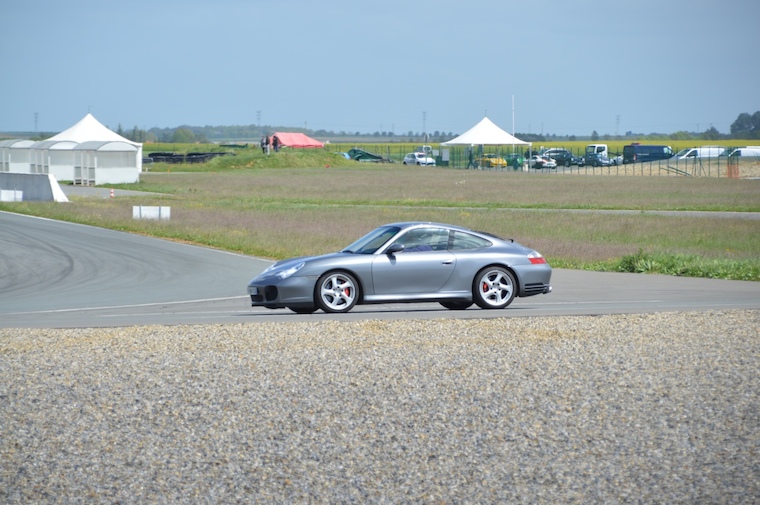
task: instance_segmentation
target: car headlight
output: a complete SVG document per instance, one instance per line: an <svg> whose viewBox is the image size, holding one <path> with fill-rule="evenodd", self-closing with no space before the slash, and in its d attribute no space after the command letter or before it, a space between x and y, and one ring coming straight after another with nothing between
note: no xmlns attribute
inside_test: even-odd
<svg viewBox="0 0 760 505"><path fill-rule="evenodd" d="M281 279L285 279L291 276L305 266L305 262L301 262L283 271L277 272L276 276Z"/></svg>

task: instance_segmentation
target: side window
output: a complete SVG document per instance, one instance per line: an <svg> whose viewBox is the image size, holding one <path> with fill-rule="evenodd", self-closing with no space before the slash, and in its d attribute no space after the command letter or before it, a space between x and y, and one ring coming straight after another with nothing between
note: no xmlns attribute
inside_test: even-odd
<svg viewBox="0 0 760 505"><path fill-rule="evenodd" d="M409 231L397 240L396 243L404 244L404 253L410 253L428 251L446 250L448 242L448 230L437 228L421 228Z"/></svg>
<svg viewBox="0 0 760 505"><path fill-rule="evenodd" d="M463 232L457 231L453 231L450 246L450 250L459 250L474 249L491 246L491 242L476 236Z"/></svg>

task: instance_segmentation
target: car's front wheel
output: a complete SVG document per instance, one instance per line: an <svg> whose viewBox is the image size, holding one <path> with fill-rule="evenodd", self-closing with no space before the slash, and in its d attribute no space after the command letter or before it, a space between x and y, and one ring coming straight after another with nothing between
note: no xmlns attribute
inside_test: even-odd
<svg viewBox="0 0 760 505"><path fill-rule="evenodd" d="M516 282L513 274L503 267L493 266L481 270L474 279L473 288L474 301L480 307L484 309L499 309L504 308L512 302L515 296Z"/></svg>
<svg viewBox="0 0 760 505"><path fill-rule="evenodd" d="M331 313L342 313L350 311L358 301L358 284L356 280L352 275L345 272L328 272L320 277L315 288L315 299L316 303L323 311Z"/></svg>

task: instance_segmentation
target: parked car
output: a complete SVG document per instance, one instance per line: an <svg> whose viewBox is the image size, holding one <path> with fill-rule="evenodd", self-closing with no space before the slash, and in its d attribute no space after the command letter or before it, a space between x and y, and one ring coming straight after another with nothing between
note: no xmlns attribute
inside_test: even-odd
<svg viewBox="0 0 760 505"><path fill-rule="evenodd" d="M590 154L585 158L585 163L593 167L602 166L609 166L622 165L623 161L622 155L618 155L611 158L607 156L603 155L598 155Z"/></svg>
<svg viewBox="0 0 760 505"><path fill-rule="evenodd" d="M546 168L550 169L554 169L557 167L557 163L551 158L539 155L533 155L529 160L529 165L531 168L540 169Z"/></svg>
<svg viewBox="0 0 760 505"><path fill-rule="evenodd" d="M504 167L508 166L508 162L504 158L500 157L495 154L485 154L478 158L475 158L474 162L477 166L490 168L495 167Z"/></svg>
<svg viewBox="0 0 760 505"><path fill-rule="evenodd" d="M403 222L384 225L372 231L339 252L318 256L292 258L275 263L249 282L247 288L253 306L260 306L272 309L287 308L297 313L309 314L319 309L329 313L349 312L357 304L412 302L436 302L451 310L463 310L474 304L484 309L501 309L510 305L515 297L525 297L549 293L553 290L550 284L552 269L541 254L514 241L501 239L491 234L446 224L418 222Z"/></svg>
<svg viewBox="0 0 760 505"><path fill-rule="evenodd" d="M561 148L552 148L544 151L539 154L543 156L547 156L551 158L555 161L558 166L563 166L568 167L574 164L579 164L576 158L569 150Z"/></svg>
<svg viewBox="0 0 760 505"><path fill-rule="evenodd" d="M414 152L406 155L403 160L403 165L426 165L435 166L436 164L435 160L423 152Z"/></svg>

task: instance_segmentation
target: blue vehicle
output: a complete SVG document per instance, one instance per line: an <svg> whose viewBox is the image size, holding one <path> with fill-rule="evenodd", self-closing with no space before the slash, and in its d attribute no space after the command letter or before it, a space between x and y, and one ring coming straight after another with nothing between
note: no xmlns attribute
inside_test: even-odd
<svg viewBox="0 0 760 505"><path fill-rule="evenodd" d="M623 147L623 164L642 162L646 162L671 158L674 154L674 152L670 146L660 145L644 145L637 143L633 143Z"/></svg>

